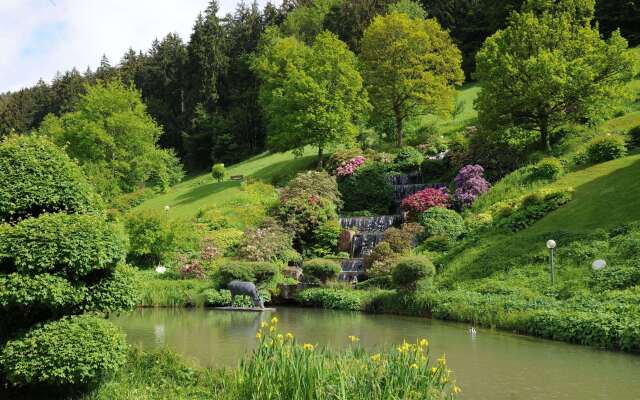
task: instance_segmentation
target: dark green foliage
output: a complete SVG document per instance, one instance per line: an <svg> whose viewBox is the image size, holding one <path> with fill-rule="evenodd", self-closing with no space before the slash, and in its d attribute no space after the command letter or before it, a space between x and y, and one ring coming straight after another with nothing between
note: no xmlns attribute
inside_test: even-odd
<svg viewBox="0 0 640 400"><path fill-rule="evenodd" d="M434 207L429 209L420 215L420 223L424 226L425 230L424 233L426 237L438 236L447 238L452 242L464 234L465 230L464 222L461 216L453 210L438 207Z"/></svg>
<svg viewBox="0 0 640 400"><path fill-rule="evenodd" d="M369 276L373 277L386 276L390 274L395 265L395 261L399 254L393 250L390 243L386 241L382 241L376 245L369 255L365 257L364 261L365 267Z"/></svg>
<svg viewBox="0 0 640 400"><path fill-rule="evenodd" d="M450 237L445 235L443 236L430 236L423 241L423 246L428 250L435 252L443 252L449 250L451 243Z"/></svg>
<svg viewBox="0 0 640 400"><path fill-rule="evenodd" d="M92 316L75 316L65 318L34 329L21 338L7 342L0 354L0 365L6 378L11 384L21 386L25 385L50 387L87 386L97 383L117 371L126 361L127 344L123 333L106 320Z"/></svg>
<svg viewBox="0 0 640 400"><path fill-rule="evenodd" d="M131 267L124 265L118 265L115 269L105 274L97 283L87 286L85 301L83 305L84 309L94 311L99 311L107 313L134 309L139 303L139 284L135 270Z"/></svg>
<svg viewBox="0 0 640 400"><path fill-rule="evenodd" d="M16 272L26 275L35 275L45 273L50 273L64 276L74 280L85 277L95 271L112 268L119 262L123 260L126 253L127 244L126 235L117 225L109 224L99 217L89 215L45 214L37 218L27 218L11 228L0 231L0 256L5 266L5 272Z"/></svg>
<svg viewBox="0 0 640 400"><path fill-rule="evenodd" d="M630 46L637 46L640 42L640 5L637 1L619 0L598 0L596 3L596 17L600 25L601 32L607 36L619 28L621 33L629 42Z"/></svg>
<svg viewBox="0 0 640 400"><path fill-rule="evenodd" d="M600 271L593 271L591 278L591 286L597 290L607 290L624 289L635 286L640 284L640 265L636 263L631 265L613 266L608 267Z"/></svg>
<svg viewBox="0 0 640 400"><path fill-rule="evenodd" d="M23 316L34 314L48 318L77 310L84 300L87 291L80 287L75 287L66 279L50 274L44 274L29 276L16 273L5 275L0 275L0 308L5 315L12 313Z"/></svg>
<svg viewBox="0 0 640 400"><path fill-rule="evenodd" d="M405 290L415 290L417 282L426 279L432 279L435 275L435 268L432 262L428 257L420 256L414 256L412 257L404 257L399 260L392 272L392 278L395 285L399 288Z"/></svg>
<svg viewBox="0 0 640 400"><path fill-rule="evenodd" d="M384 234L384 243L388 243L392 251L396 253L403 253L411 249L417 242L417 238L423 234L424 228L420 225L416 223L404 223L400 229L393 227L386 230Z"/></svg>
<svg viewBox="0 0 640 400"><path fill-rule="evenodd" d="M339 232L337 208L341 205L340 193L337 188L335 178L324 172L307 172L298 174L282 191L280 197L280 205L275 211L275 215L285 229L293 234L294 247L301 253L312 256L325 255L335 252Z"/></svg>
<svg viewBox="0 0 640 400"><path fill-rule="evenodd" d="M415 171L419 169L422 164L424 160L424 156L422 152L415 148L410 146L405 146L398 152L395 158L394 163L397 168L402 171L409 172Z"/></svg>
<svg viewBox="0 0 640 400"><path fill-rule="evenodd" d="M317 279L323 283L325 283L330 280L334 280L341 271L341 267L338 262L327 259L317 258L315 259L308 260L303 263L303 272L306 276L310 276Z"/></svg>
<svg viewBox="0 0 640 400"><path fill-rule="evenodd" d="M505 226L515 232L526 228L530 226L535 222L542 218L549 213L567 203L572 199L573 190L556 190L554 191L542 191L533 193L523 198L521 201L520 207L509 215L502 218L498 223L499 226Z"/></svg>
<svg viewBox="0 0 640 400"><path fill-rule="evenodd" d="M379 164L369 164L357 170L353 175L343 178L338 182L338 186L343 198L345 211L369 211L376 214L386 214L390 208L393 198L393 188L389 181L387 174L387 168Z"/></svg>
<svg viewBox="0 0 640 400"><path fill-rule="evenodd" d="M640 126L637 126L629 130L628 135L630 140L630 144L635 147L640 147Z"/></svg>
<svg viewBox="0 0 640 400"><path fill-rule="evenodd" d="M253 282L262 287L266 286L273 282L275 278L279 275L280 271L279 267L274 264L266 262L253 262L235 261L222 265L217 271L215 279L216 279L221 288L226 288L229 283L234 280Z"/></svg>
<svg viewBox="0 0 640 400"><path fill-rule="evenodd" d="M625 156L627 152L625 141L622 137L615 135L607 135L593 139L587 146L586 154L588 161L595 164L616 159Z"/></svg>
<svg viewBox="0 0 640 400"><path fill-rule="evenodd" d="M364 281L356 283L356 288L360 290L381 289L393 289L393 283L391 275L385 275L387 276L372 277Z"/></svg>
<svg viewBox="0 0 640 400"><path fill-rule="evenodd" d="M234 280L253 282L255 282L255 277L254 270L251 264L246 262L235 262L222 265L217 272L217 280L221 288L226 288L229 283Z"/></svg>
<svg viewBox="0 0 640 400"><path fill-rule="evenodd" d="M323 288L313 288L296 293L296 301L305 306L320 307L330 309L357 311L362 309L363 299L368 293L351 290L346 290Z"/></svg>
<svg viewBox="0 0 640 400"><path fill-rule="evenodd" d="M280 270L278 266L274 264L266 262L257 262L251 264L253 270L253 274L255 278L255 282L258 284L263 284L267 283L271 281L279 274Z"/></svg>
<svg viewBox="0 0 640 400"><path fill-rule="evenodd" d="M37 216L44 212L98 212L102 207L102 203L82 174L81 169L60 149L47 139L37 136L12 136L0 144L0 222L14 221L28 216Z"/></svg>
<svg viewBox="0 0 640 400"><path fill-rule="evenodd" d="M562 164L559 159L553 158L546 158L531 167L530 172L530 176L532 180L546 180L553 181L559 178L564 172L564 168Z"/></svg>

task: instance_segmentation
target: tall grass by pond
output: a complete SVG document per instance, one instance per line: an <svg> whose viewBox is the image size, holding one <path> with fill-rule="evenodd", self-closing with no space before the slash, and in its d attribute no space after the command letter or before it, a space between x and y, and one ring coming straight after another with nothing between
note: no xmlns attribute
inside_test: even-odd
<svg viewBox="0 0 640 400"><path fill-rule="evenodd" d="M162 399L272 400L279 399L302 400L360 400L381 399L426 400L453 399L461 390L455 382L443 356L433 361L429 354L429 344L425 338L413 343L404 343L385 352L372 354L359 347L359 338L352 336L344 339L351 342L351 346L343 351L332 351L310 343L298 343L292 334L279 332L277 328L278 319L274 318L270 323L264 322L256 335L259 345L254 352L242 360L236 369L224 370L200 369L188 366L180 357L166 350L143 353L137 350L131 352L126 368L109 382L87 395L81 400L124 399Z"/></svg>

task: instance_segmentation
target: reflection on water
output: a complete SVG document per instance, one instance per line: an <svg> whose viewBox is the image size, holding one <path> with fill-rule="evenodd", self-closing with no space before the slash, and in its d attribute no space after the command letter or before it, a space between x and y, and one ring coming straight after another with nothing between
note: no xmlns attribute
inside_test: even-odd
<svg viewBox="0 0 640 400"><path fill-rule="evenodd" d="M444 353L464 393L463 399L494 400L583 400L595 399L640 400L640 356L602 351L590 348L478 329L476 336L471 334L467 325L441 322L419 318L294 308L280 308L275 312L258 313L195 309L140 309L129 315L117 317L113 320L126 331L130 343L148 347L167 346L205 366L233 366L243 354L252 349L256 343L255 334L263 320L278 316L280 330L293 333L301 341L325 345L335 348L349 346L348 335L360 336L362 346L373 349L425 337L429 339L433 359Z"/></svg>

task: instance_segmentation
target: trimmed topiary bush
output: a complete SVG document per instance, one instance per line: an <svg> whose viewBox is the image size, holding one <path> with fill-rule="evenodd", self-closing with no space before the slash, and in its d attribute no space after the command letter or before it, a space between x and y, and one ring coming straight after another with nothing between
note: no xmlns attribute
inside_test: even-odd
<svg viewBox="0 0 640 400"><path fill-rule="evenodd" d="M612 160L625 156L627 152L625 141L622 137L615 135L605 135L607 136L598 137L594 139L587 145L586 154L588 161L595 164Z"/></svg>
<svg viewBox="0 0 640 400"><path fill-rule="evenodd" d="M69 386L89 386L97 383L117 371L126 361L128 345L122 332L106 320L93 316L73 316L49 323L30 331L22 338L8 341L0 353L0 366L8 382L17 386L33 385L38 386L49 386L57 388Z"/></svg>
<svg viewBox="0 0 640 400"><path fill-rule="evenodd" d="M224 164L222 163L217 163L212 166L211 172L212 176L216 181L221 182L224 180L226 173L226 169Z"/></svg>
<svg viewBox="0 0 640 400"><path fill-rule="evenodd" d="M116 225L110 224L100 217L89 215L45 214L37 218L24 219L12 228L0 231L0 241L1 245L0 258L8 261L14 270L22 274L31 275L46 273L63 274L74 279L81 278L95 271L113 267L125 259L127 244L127 239L122 229Z"/></svg>
<svg viewBox="0 0 640 400"><path fill-rule="evenodd" d="M329 280L335 280L341 271L341 267L338 262L327 259L317 258L303 262L303 274L306 276L310 276L317 279L323 283L325 283Z"/></svg>
<svg viewBox="0 0 640 400"><path fill-rule="evenodd" d="M426 279L432 279L435 275L435 267L431 260L427 257L421 256L414 256L410 257L404 257L399 260L392 272L392 279L397 288L404 290L415 290L418 281Z"/></svg>
<svg viewBox="0 0 640 400"><path fill-rule="evenodd" d="M439 207L435 207L426 211L420 215L420 222L424 227L425 229L424 233L426 237L438 236L442 236L446 237L452 241L460 237L465 231L465 225L461 216L456 212L452 210Z"/></svg>
<svg viewBox="0 0 640 400"><path fill-rule="evenodd" d="M556 158L550 157L542 160L530 168L530 175L531 180L546 180L553 181L559 178L564 172L564 168L561 162Z"/></svg>
<svg viewBox="0 0 640 400"><path fill-rule="evenodd" d="M74 162L57 146L45 138L33 135L14 136L4 140L0 145L0 222L14 221L30 216L37 216L45 212L90 213L99 213L102 208L102 201L87 181L78 165Z"/></svg>
<svg viewBox="0 0 640 400"><path fill-rule="evenodd" d="M233 263L225 264L220 267L217 272L217 279L221 288L226 288L229 283L234 280L253 282L255 282L255 277L253 268L251 264L246 262L235 262Z"/></svg>
<svg viewBox="0 0 640 400"><path fill-rule="evenodd" d="M384 214L388 212L393 200L393 188L388 179L387 168L380 164L370 164L360 168L351 176L340 179L338 186L343 197L345 211L369 211L375 214Z"/></svg>
<svg viewBox="0 0 640 400"><path fill-rule="evenodd" d="M394 163L397 168L402 171L408 172L415 171L419 169L424 160L424 156L421 151L413 147L409 146L405 146L398 152L395 158Z"/></svg>

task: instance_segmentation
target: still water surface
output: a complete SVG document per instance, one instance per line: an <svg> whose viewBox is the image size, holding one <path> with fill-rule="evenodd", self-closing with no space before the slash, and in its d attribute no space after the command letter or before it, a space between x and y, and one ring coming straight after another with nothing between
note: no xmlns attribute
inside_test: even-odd
<svg viewBox="0 0 640 400"><path fill-rule="evenodd" d="M492 400L588 400L593 399L640 400L640 356L601 350L480 329L474 338L469 334L467 325L437 321L420 318L281 307L274 312L254 313L199 309L138 309L134 313L114 318L114 322L126 330L129 342L147 348L167 346L186 356L202 366L234 366L242 355L251 350L256 344L255 334L262 320L278 316L280 331L293 333L299 341L322 344L335 348L349 345L348 335L360 336L362 345L372 350L420 338L429 338L432 360L444 353L463 392L463 399Z"/></svg>

